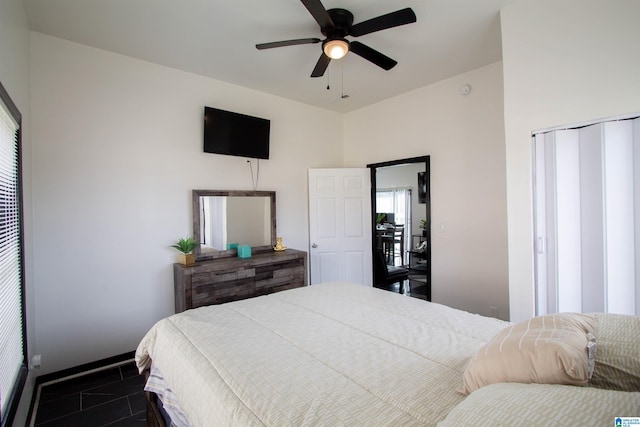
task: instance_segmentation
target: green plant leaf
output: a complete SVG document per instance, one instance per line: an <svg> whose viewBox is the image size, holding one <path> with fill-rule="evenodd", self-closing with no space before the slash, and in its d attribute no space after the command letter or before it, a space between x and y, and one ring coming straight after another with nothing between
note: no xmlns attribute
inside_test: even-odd
<svg viewBox="0 0 640 427"><path fill-rule="evenodd" d="M191 236L186 238L179 238L177 244L171 245L171 247L176 249L182 253L187 254L191 253L197 246L198 245Z"/></svg>

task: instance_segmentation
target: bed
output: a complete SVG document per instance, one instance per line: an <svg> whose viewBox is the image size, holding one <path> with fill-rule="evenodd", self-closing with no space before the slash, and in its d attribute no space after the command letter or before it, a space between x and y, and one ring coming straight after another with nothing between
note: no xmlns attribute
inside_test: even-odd
<svg viewBox="0 0 640 427"><path fill-rule="evenodd" d="M152 401L157 394L176 425L210 426L307 425L426 426L479 425L473 421L482 415L483 425L499 424L511 419L511 424L534 425L530 416L539 410L548 415L562 414L562 420L582 423L595 421L588 413L565 409L567 396L574 396L595 413L593 401L601 408L599 419L612 421L614 416L640 416L640 390L608 390L564 385L504 383L488 384L470 392L465 390L470 361L499 334L514 325L497 319L485 317L370 287L338 282L299 288L250 299L190 310L158 321L141 341L136 352L136 361L141 372L149 372ZM638 341L630 343L631 364L637 359ZM538 425L549 425L547 416ZM634 379L629 388L637 387Z"/></svg>

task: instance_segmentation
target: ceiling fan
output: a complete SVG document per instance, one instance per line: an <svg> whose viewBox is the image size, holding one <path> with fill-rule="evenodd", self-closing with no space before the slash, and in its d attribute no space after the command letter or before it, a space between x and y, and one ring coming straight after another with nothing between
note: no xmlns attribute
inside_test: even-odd
<svg viewBox="0 0 640 427"><path fill-rule="evenodd" d="M256 48L260 50L294 45L322 43L322 52L310 77L322 77L332 59L339 59L343 57L350 51L386 70L393 68L397 62L376 50L358 41L349 41L344 38L348 36L357 37L381 30L416 22L416 16L411 8L406 8L370 19L353 25L354 18L352 13L345 9L337 8L326 10L320 0L300 0L320 26L321 32L326 38L323 40L319 38L305 38L256 44Z"/></svg>

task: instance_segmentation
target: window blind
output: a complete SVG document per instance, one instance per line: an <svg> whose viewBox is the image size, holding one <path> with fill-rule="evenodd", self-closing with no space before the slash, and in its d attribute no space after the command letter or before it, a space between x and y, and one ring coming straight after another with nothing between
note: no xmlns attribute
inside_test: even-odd
<svg viewBox="0 0 640 427"><path fill-rule="evenodd" d="M395 221L396 224L403 224L407 227L410 226L411 210L411 189L380 189L376 191L376 208L377 212L389 212L394 213Z"/></svg>
<svg viewBox="0 0 640 427"><path fill-rule="evenodd" d="M19 393L26 375L26 363L24 343L23 305L23 285L22 262L20 189L19 138L19 117L14 119L15 106L7 107L8 95L0 85L0 144L0 385L1 419L3 427L9 423L19 399Z"/></svg>

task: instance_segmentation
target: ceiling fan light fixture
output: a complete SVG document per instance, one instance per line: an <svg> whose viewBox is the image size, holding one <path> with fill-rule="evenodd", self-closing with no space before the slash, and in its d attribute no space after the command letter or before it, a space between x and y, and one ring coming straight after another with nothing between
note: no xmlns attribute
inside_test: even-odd
<svg viewBox="0 0 640 427"><path fill-rule="evenodd" d="M335 40L330 40L323 44L323 49L324 53L331 59L340 59L344 57L348 53L349 49L349 44L347 40L343 39L333 39Z"/></svg>

